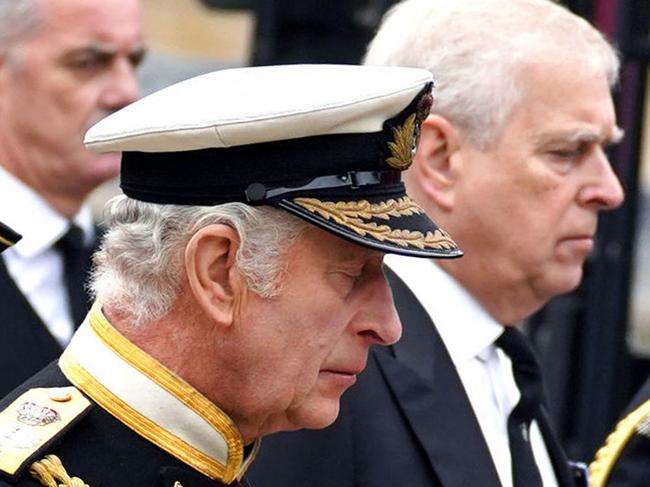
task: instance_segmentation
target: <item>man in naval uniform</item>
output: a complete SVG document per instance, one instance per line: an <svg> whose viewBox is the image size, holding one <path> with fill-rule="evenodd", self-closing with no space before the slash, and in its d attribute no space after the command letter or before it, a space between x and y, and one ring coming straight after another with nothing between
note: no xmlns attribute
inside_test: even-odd
<svg viewBox="0 0 650 487"><path fill-rule="evenodd" d="M60 358L0 402L0 486L195 486L247 485L243 476L257 452L260 438L274 431L326 427L337 418L340 397L365 367L369 345L389 345L398 339L402 330L381 266L385 252L421 257L458 257L460 249L406 194L399 174L411 164L421 125L432 105L430 72L411 68L342 66L283 66L226 70L191 79L144 98L98 123L86 134L86 146L95 151L122 151L121 184L124 193L107 204L105 235L96 259L92 282L96 303Z"/></svg>

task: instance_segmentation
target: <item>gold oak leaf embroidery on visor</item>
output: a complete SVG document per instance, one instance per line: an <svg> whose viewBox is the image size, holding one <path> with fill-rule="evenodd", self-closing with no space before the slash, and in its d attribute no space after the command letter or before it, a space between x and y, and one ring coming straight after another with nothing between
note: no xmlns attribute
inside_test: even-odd
<svg viewBox="0 0 650 487"><path fill-rule="evenodd" d="M403 125L399 127L393 128L394 142L388 142L387 144L393 157L386 158L386 163L390 166L398 170L406 170L412 163L416 148L419 134L419 126L416 122L416 114L414 113L406 119Z"/></svg>
<svg viewBox="0 0 650 487"><path fill-rule="evenodd" d="M387 241L403 247L411 245L421 249L427 248L453 250L457 248L455 242L443 231L438 229L433 233L427 231L426 235L418 231L394 229L386 225L379 225L375 222L365 221L375 218L387 220L391 217L409 216L423 213L422 209L411 199L405 196L397 200L393 199L384 202L373 204L366 200L346 202L331 202L323 201L313 198L295 198L293 202L313 213L317 213L324 218L335 222L352 230L361 236L369 235L380 241Z"/></svg>

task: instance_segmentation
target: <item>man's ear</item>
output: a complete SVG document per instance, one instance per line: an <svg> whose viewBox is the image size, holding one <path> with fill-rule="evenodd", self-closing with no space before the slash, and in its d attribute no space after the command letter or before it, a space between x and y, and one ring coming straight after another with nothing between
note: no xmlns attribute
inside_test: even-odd
<svg viewBox="0 0 650 487"><path fill-rule="evenodd" d="M233 320L239 296L244 291L245 281L236 266L236 253L239 247L240 241L237 231L228 225L215 224L204 227L193 235L185 249L185 266L190 289L194 296L196 301L203 310L205 314L217 322L230 325Z"/></svg>
<svg viewBox="0 0 650 487"><path fill-rule="evenodd" d="M460 152L460 135L455 127L445 118L436 114L432 114L422 123L419 143L412 167L408 171L407 181L416 186L414 193L420 193L421 197L427 198L440 208L447 211L453 207L455 181L459 177L462 160Z"/></svg>
<svg viewBox="0 0 650 487"><path fill-rule="evenodd" d="M0 92L4 91L4 88L7 82L7 77L9 76L8 55L7 53L0 53Z"/></svg>

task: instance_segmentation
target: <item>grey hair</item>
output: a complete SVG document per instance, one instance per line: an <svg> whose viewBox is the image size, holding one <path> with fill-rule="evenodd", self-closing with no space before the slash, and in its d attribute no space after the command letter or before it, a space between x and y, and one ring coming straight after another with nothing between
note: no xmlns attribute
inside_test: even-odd
<svg viewBox="0 0 650 487"><path fill-rule="evenodd" d="M369 46L365 59L365 64L410 66L425 68L432 72L436 83L432 113L438 113L457 126L476 146L484 148L497 142L506 119L523 95L523 87L519 85L518 74L533 62L570 62L578 70L605 76L611 88L618 82L619 61L617 53L599 32L586 21L549 0L405 0L395 6L386 14L377 34Z"/></svg>
<svg viewBox="0 0 650 487"><path fill-rule="evenodd" d="M43 12L38 0L0 0L0 55L4 55L8 53L14 45L29 38L42 24L43 20Z"/></svg>
<svg viewBox="0 0 650 487"><path fill-rule="evenodd" d="M94 257L94 265L90 285L92 293L98 301L111 307L128 318L136 326L151 322L167 313L178 296L184 273L184 249L191 238L199 229L212 224L225 224L234 228L240 236L240 245L236 254L236 263L252 291L264 297L273 297L280 292L282 276L281 256L307 227L306 223L286 212L266 206L252 207L239 202L209 207L161 205L137 201L122 195L109 200L105 209L105 222L107 229L100 248Z"/></svg>

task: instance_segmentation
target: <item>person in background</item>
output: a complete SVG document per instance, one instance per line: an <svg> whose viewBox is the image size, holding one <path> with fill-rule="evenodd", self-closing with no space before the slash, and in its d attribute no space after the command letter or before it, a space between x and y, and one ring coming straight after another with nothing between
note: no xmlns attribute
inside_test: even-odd
<svg viewBox="0 0 650 487"><path fill-rule="evenodd" d="M452 234L466 255L459 261L422 262L396 255L386 259L397 309L405 329L401 341L388 348L374 351L356 387L343 397L339 420L325 431L282 434L264 441L268 445L251 472L252 481L266 487L286 485L378 487L388 486L503 487L574 486L586 472L568 464L545 410L538 365L518 325L554 296L574 290L582 280L584 260L593 248L599 212L620 206L624 193L604 151L607 145L620 140L610 89L617 81L619 63L615 51L596 29L561 6L546 0L405 0L387 14L367 52L366 64L415 66L431 70L437 85L432 113L423 124L416 160L405 176L407 188L428 214Z"/></svg>
<svg viewBox="0 0 650 487"><path fill-rule="evenodd" d="M5 394L58 356L87 312L88 302L84 287L91 251L95 246L97 231L84 201L92 190L118 173L119 154L96 155L85 149L82 142L85 131L100 119L135 100L139 91L135 71L145 52L139 0L0 0L0 188L0 218L27 238L0 258L0 291L4 297L0 312L0 396Z"/></svg>

